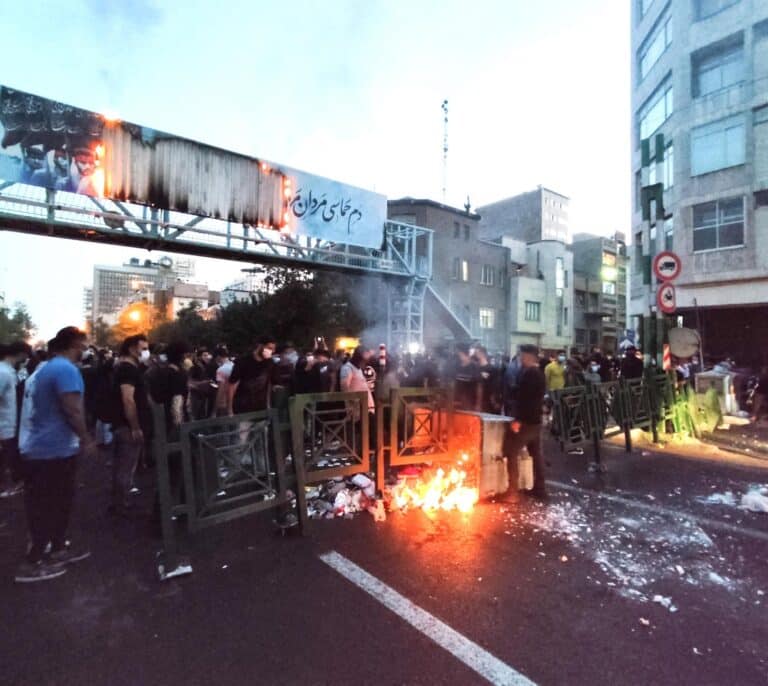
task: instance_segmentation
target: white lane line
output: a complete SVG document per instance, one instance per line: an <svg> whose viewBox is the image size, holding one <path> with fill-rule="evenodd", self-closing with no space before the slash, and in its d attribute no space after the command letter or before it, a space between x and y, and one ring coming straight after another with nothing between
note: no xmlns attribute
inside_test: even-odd
<svg viewBox="0 0 768 686"><path fill-rule="evenodd" d="M408 599L337 552L331 551L320 556L321 560L430 639L494 685L505 686L536 686L529 679L432 615L416 605Z"/></svg>
<svg viewBox="0 0 768 686"><path fill-rule="evenodd" d="M601 499L622 504L658 514L686 519L711 528L734 534L753 538L763 541L768 541L768 532L750 528L738 526L685 511L647 503L635 499L589 489L553 480L547 480L548 484L560 490L587 495L595 496Z"/></svg>

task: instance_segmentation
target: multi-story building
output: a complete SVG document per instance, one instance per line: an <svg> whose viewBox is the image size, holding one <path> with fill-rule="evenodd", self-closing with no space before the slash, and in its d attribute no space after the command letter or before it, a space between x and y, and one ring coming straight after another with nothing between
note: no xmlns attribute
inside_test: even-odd
<svg viewBox="0 0 768 686"><path fill-rule="evenodd" d="M488 231L482 235L486 215L457 209L432 201L406 198L389 202L389 217L394 220L423 226L435 230L433 252L433 278L425 299L424 337L427 347L450 340L479 340L491 351L508 353L523 343L533 343L549 351L568 348L572 340L572 289L573 257L564 241L541 238L551 230L538 217L537 231L523 224L508 227L497 212L494 224L499 232ZM564 198L549 191L537 191L539 196Z"/></svg>
<svg viewBox="0 0 768 686"><path fill-rule="evenodd" d="M83 315L86 327L91 327L93 320L93 287L83 287Z"/></svg>
<svg viewBox="0 0 768 686"><path fill-rule="evenodd" d="M218 294L209 290L207 285L186 283L177 281L167 288L155 291L153 301L156 311L168 320L174 320L180 311L194 304L202 311L205 311L218 300Z"/></svg>
<svg viewBox="0 0 768 686"><path fill-rule="evenodd" d="M574 334L573 347L579 352L585 353L597 346L607 353L616 353L627 327L627 268L628 260L624 234L617 233L612 238L580 233L574 235L571 250L573 254L574 323Z"/></svg>
<svg viewBox="0 0 768 686"><path fill-rule="evenodd" d="M165 289L176 281L176 275L173 269L173 261L169 258L162 258L158 263L147 260L142 261L137 258L131 258L127 264L120 266L95 265L92 292L92 325L100 319L109 326L116 323L121 310L134 301L143 301L152 302L156 291Z"/></svg>
<svg viewBox="0 0 768 686"><path fill-rule="evenodd" d="M503 234L527 243L549 240L555 240L566 244L570 242L570 235L568 225L568 212L569 198L539 185L537 189L478 208L477 212L481 215L480 232L482 237L495 240Z"/></svg>
<svg viewBox="0 0 768 686"><path fill-rule="evenodd" d="M652 257L669 248L681 258L682 272L676 280L677 316L701 333L705 357L712 359L732 353L738 361L755 364L765 361L765 348L755 343L768 337L768 0L632 0L632 177L636 188L632 217L633 235L631 289L631 313L636 326L643 324L645 342L658 354L656 338L651 346L651 320L657 318L655 297L658 285L649 268Z"/></svg>
<svg viewBox="0 0 768 686"><path fill-rule="evenodd" d="M424 344L429 347L454 340L478 340L493 353L507 352L509 345L508 336L507 281L508 251L502 246L481 239L479 235L480 215L425 199L402 198L388 202L388 217L393 220L428 228L434 230L433 257L433 278L425 297L424 328Z"/></svg>
<svg viewBox="0 0 768 686"><path fill-rule="evenodd" d="M571 345L573 333L573 256L565 243L555 240L545 240L528 243L503 235L497 241L509 251L509 348L513 352L520 344L534 344L547 353L566 349Z"/></svg>

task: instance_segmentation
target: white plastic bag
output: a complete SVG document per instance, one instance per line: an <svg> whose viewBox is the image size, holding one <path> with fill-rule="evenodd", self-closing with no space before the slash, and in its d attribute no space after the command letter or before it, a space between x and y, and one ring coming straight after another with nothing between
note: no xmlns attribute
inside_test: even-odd
<svg viewBox="0 0 768 686"><path fill-rule="evenodd" d="M531 490L534 484L533 461L526 448L523 448L519 453L517 458L518 462L518 490Z"/></svg>

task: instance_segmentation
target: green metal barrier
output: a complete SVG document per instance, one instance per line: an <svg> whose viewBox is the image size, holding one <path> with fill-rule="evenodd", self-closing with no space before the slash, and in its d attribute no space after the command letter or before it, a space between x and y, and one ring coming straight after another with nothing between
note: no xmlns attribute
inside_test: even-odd
<svg viewBox="0 0 768 686"><path fill-rule="evenodd" d="M289 404L292 439L292 452L296 475L298 509L303 518L307 517L305 487L309 484L338 477L371 471L368 394L364 392L344 393L301 394L292 397Z"/></svg>
<svg viewBox="0 0 768 686"><path fill-rule="evenodd" d="M155 434L153 446L157 469L157 481L163 548L158 570L161 580L193 571L191 565L179 556L175 521L184 518L188 534L206 527L272 508L288 506L289 501L285 465L285 447L277 410L271 410L189 422L180 426L178 441L167 441L164 411L162 406L154 405ZM299 522L302 527L305 523L299 511Z"/></svg>
<svg viewBox="0 0 768 686"><path fill-rule="evenodd" d="M450 460L451 418L453 410L453 397L451 388L403 388L391 388L388 401L377 408L376 425L376 481L378 490L383 491L387 471L390 467L408 465L421 462Z"/></svg>

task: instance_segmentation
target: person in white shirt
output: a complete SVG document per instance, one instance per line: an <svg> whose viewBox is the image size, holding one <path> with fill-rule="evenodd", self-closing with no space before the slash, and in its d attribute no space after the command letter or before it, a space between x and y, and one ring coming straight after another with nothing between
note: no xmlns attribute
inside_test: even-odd
<svg viewBox="0 0 768 686"><path fill-rule="evenodd" d="M371 414L375 412L375 405L372 392L364 374L363 369L369 365L370 360L373 355L373 351L365 348L364 346L358 346L355 350L350 360L343 365L340 371L340 390L343 392L367 392L368 400L368 409Z"/></svg>
<svg viewBox="0 0 768 686"><path fill-rule="evenodd" d="M219 347L214 350L214 360L217 366L217 369L215 377L218 388L216 398L215 416L227 416L228 412L229 382L232 372L234 364L230 357L227 349L223 347Z"/></svg>
<svg viewBox="0 0 768 686"><path fill-rule="evenodd" d="M0 346L0 497L10 497L23 491L22 483L23 479L18 449L18 411L17 392L19 380L17 369L25 363L31 353L31 348L26 343L20 341L7 345ZM6 470L10 471L10 482L7 487L3 488L6 483Z"/></svg>

